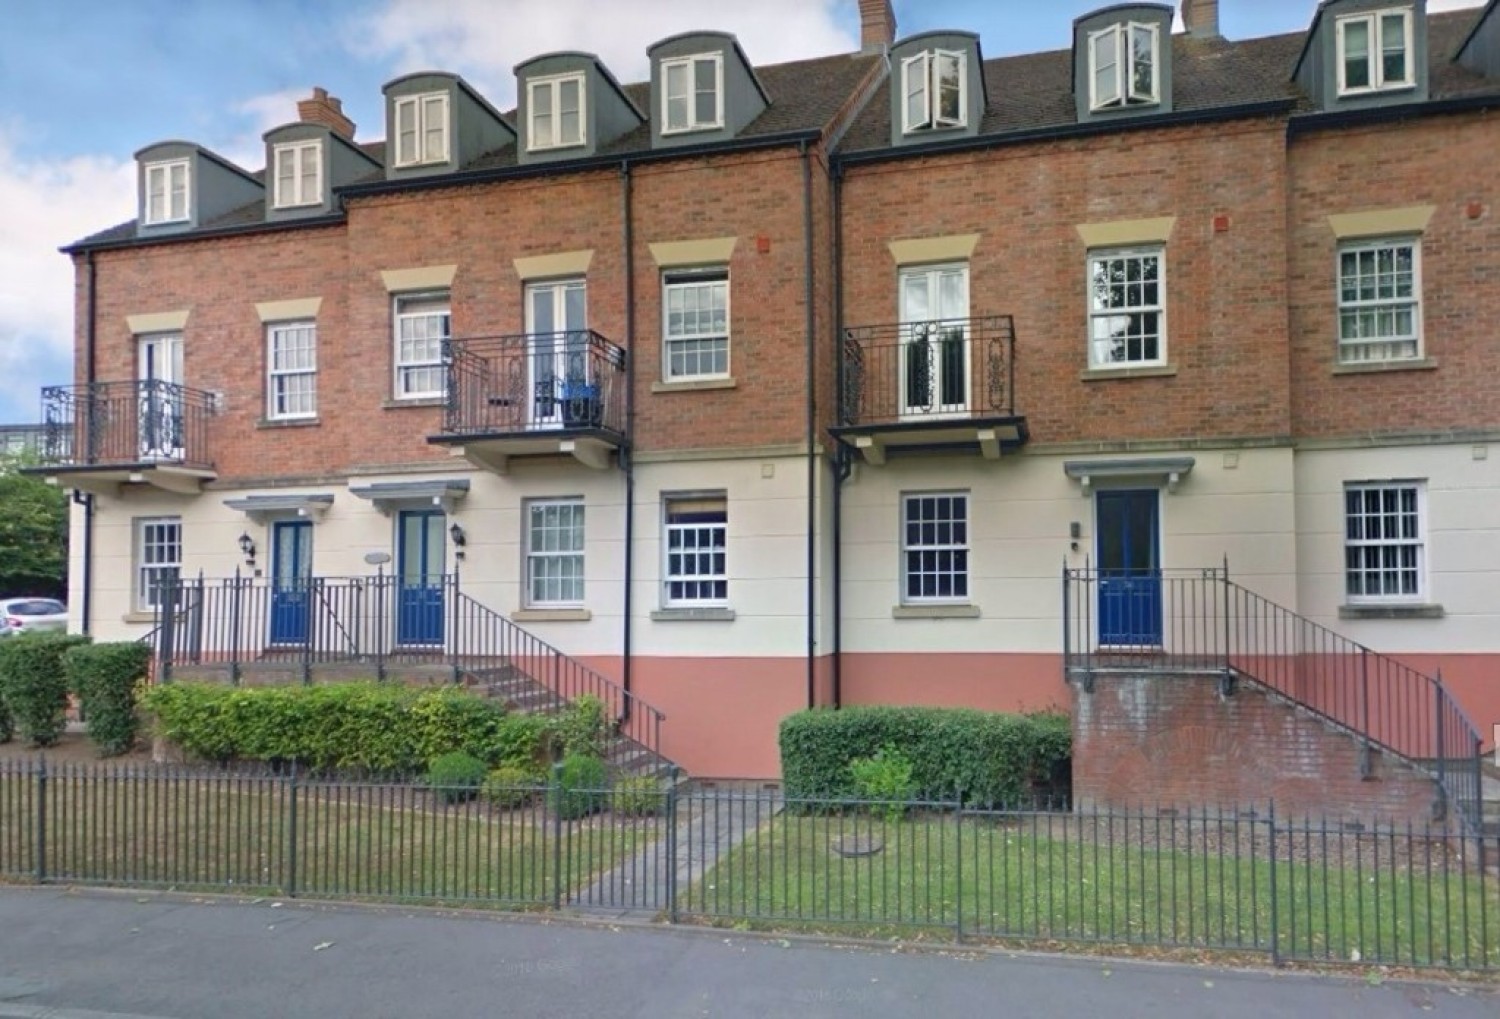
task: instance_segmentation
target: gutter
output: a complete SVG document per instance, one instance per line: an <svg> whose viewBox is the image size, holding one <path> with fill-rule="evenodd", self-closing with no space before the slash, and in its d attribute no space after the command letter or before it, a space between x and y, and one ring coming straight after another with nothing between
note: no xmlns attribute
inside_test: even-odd
<svg viewBox="0 0 1500 1019"><path fill-rule="evenodd" d="M1319 130L1389 123L1418 118L1456 113L1481 111L1500 107L1500 93L1483 94L1434 100L1416 104L1371 107L1305 114L1289 118L1287 126L1288 137Z"/></svg>
<svg viewBox="0 0 1500 1019"><path fill-rule="evenodd" d="M320 227L342 225L346 220L342 213L307 218L301 220L259 221L235 226L189 231L156 237L133 237L93 243L82 241L60 248L60 252L68 255L131 248L137 248L238 236L288 231Z"/></svg>
<svg viewBox="0 0 1500 1019"><path fill-rule="evenodd" d="M91 633L95 497L93 493L80 493L76 488L72 495L73 504L82 506L84 515L83 526L81 631L85 636ZM96 381L97 367L97 269L94 252L88 251L86 261L88 275L85 365L86 383L91 386ZM90 438L92 442L92 429L89 429ZM75 434L73 442L79 438Z"/></svg>
<svg viewBox="0 0 1500 1019"><path fill-rule="evenodd" d="M843 442L837 442L833 468L832 575L831 635L832 651L832 705L836 710L842 706L842 569L843 561L842 520L843 504L842 489L852 470L849 451ZM835 421L841 417L845 380L842 337L844 328L842 256L843 248L842 167L835 166L832 175L831 213L833 222L832 254L834 295L833 355L835 368Z"/></svg>
<svg viewBox="0 0 1500 1019"><path fill-rule="evenodd" d="M632 449L635 419L635 312L631 167L623 160L620 164L622 220L622 242L624 250L626 316L623 343L626 354L626 406L625 441L617 454L625 479L624 531L622 668L621 687L628 695L632 688L633 613L633 544L635 497L635 482ZM624 697L622 708L622 721L629 722L631 710L631 697Z"/></svg>
<svg viewBox="0 0 1500 1019"><path fill-rule="evenodd" d="M813 225L811 155L807 141L798 146L802 164L804 251L804 287L807 384L805 406L805 428L808 447L806 467L807 500L806 515L807 536L806 549L806 668L807 708L816 707L816 543L817 525L816 508L817 453L816 414L816 320L814 275L815 271Z"/></svg>

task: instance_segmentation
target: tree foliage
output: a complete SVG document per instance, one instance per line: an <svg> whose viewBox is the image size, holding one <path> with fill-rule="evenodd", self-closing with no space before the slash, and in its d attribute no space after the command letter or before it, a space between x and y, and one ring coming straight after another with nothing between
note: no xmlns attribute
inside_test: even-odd
<svg viewBox="0 0 1500 1019"><path fill-rule="evenodd" d="M67 494L37 477L19 473L26 461L19 457L0 455L0 596L23 595L61 597L65 595L67 568Z"/></svg>

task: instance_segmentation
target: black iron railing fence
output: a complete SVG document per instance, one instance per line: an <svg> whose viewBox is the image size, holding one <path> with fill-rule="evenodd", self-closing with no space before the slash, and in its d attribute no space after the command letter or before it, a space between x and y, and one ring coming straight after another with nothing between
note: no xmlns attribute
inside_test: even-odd
<svg viewBox="0 0 1500 1019"><path fill-rule="evenodd" d="M222 675L230 681L312 682L316 678L383 679L424 670L452 681L487 687L540 713L554 713L586 694L598 698L623 735L660 759L663 713L582 662L572 658L461 591L457 574L411 579L379 573L361 577L312 577L282 580L243 576L168 580L157 591L155 617L156 676L160 682L187 675Z"/></svg>
<svg viewBox="0 0 1500 1019"><path fill-rule="evenodd" d="M590 329L564 332L454 339L444 342L449 384L442 432L458 436L495 436L563 429L589 429L624 435L625 426L626 351Z"/></svg>
<svg viewBox="0 0 1500 1019"><path fill-rule="evenodd" d="M779 929L842 930L882 937L930 938L935 932L978 943L1103 944L1255 955L1282 960L1500 971L1500 876L1492 866L1500 846L1442 828L1344 825L1317 818L1284 818L1270 804L1199 811L980 809L953 802L787 800L774 791L687 789L674 782L574 790L566 797L532 786L436 789L421 784L356 782L157 767L61 766L13 760L0 765L0 879L451 905L629 910L665 919Z"/></svg>
<svg viewBox="0 0 1500 1019"><path fill-rule="evenodd" d="M1433 774L1444 797L1466 823L1477 825L1481 819L1482 736L1437 675L1431 676L1354 641L1265 598L1231 580L1226 566L1217 568L1137 570L1064 569L1064 652L1066 673L1087 683L1099 671L1213 671L1227 681L1244 676L1357 736L1371 746L1410 761Z"/></svg>
<svg viewBox="0 0 1500 1019"><path fill-rule="evenodd" d="M842 346L842 389L839 407L839 424L848 427L952 418L1009 416L1014 414L1014 326L1009 315L846 328Z"/></svg>
<svg viewBox="0 0 1500 1019"><path fill-rule="evenodd" d="M213 393L153 379L46 387L42 390L43 438L40 454L44 463L62 466L101 466L165 463L204 468L213 466L208 443L208 423L217 408Z"/></svg>

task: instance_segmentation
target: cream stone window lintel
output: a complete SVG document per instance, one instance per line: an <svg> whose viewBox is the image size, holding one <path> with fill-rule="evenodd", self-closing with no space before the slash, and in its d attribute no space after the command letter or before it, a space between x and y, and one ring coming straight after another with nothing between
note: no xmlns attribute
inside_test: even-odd
<svg viewBox="0 0 1500 1019"><path fill-rule="evenodd" d="M387 270L380 271L384 285L388 292L394 293L429 290L443 290L450 289L457 270L457 265L440 265L427 267Z"/></svg>
<svg viewBox="0 0 1500 1019"><path fill-rule="evenodd" d="M255 306L258 317L262 323L266 323L313 319L317 317L321 303L321 297L306 298L267 302L259 302Z"/></svg>
<svg viewBox="0 0 1500 1019"><path fill-rule="evenodd" d="M164 332L178 332L185 328L189 315L189 310L185 310L129 315L125 316L131 335L141 335Z"/></svg>
<svg viewBox="0 0 1500 1019"><path fill-rule="evenodd" d="M730 236L686 241L656 242L648 244L653 257L660 268L705 265L725 265L729 262L737 241L737 236Z"/></svg>
<svg viewBox="0 0 1500 1019"><path fill-rule="evenodd" d="M947 262L961 262L969 260L982 235L970 234L905 239L888 242L888 248L896 264L900 266Z"/></svg>
<svg viewBox="0 0 1500 1019"><path fill-rule="evenodd" d="M1424 233L1437 206L1423 205L1329 215L1328 220L1333 233L1340 240L1387 236L1414 235Z"/></svg>
<svg viewBox="0 0 1500 1019"><path fill-rule="evenodd" d="M593 249L582 250L535 256L514 258L514 266L518 277L524 281L549 278L586 275L594 253Z"/></svg>
<svg viewBox="0 0 1500 1019"><path fill-rule="evenodd" d="M1168 241L1175 225L1176 217L1171 216L1082 224L1078 224L1075 228L1088 249L1122 247L1150 244L1163 244Z"/></svg>

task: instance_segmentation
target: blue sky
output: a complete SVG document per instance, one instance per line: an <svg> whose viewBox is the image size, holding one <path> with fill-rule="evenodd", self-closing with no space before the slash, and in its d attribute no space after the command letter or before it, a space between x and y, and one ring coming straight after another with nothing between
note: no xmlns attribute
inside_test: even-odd
<svg viewBox="0 0 1500 1019"><path fill-rule="evenodd" d="M0 233L0 423L36 419L41 385L71 381L73 270L56 247L134 215L132 153L155 140L181 138L197 142L253 169L259 168L261 132L295 118L295 100L318 84L342 99L362 141L380 137L380 85L396 75L425 66L460 72L503 109L513 102L512 66L531 55L561 48L596 51L623 81L643 78L646 45L664 36L696 27L735 31L753 61L766 63L851 49L858 40L857 0L733 0L707 5L695 0L14 0L7 5L0 48ZM979 32L986 57L1064 47L1072 18L1107 4L1107 0L896 0L898 34L950 26ZM1233 39L1298 30L1308 26L1317 0L1220 0L1224 33ZM1430 9L1478 6L1483 0L1429 0Z"/></svg>

